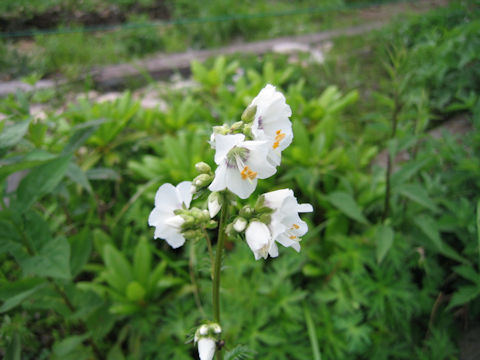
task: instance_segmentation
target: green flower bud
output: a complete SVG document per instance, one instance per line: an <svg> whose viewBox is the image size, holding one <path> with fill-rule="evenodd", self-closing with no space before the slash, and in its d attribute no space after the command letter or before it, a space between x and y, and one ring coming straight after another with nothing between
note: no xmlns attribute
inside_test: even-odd
<svg viewBox="0 0 480 360"><path fill-rule="evenodd" d="M253 138L252 128L252 124L244 124L243 130L242 131L244 135L245 133L246 138L249 139Z"/></svg>
<svg viewBox="0 0 480 360"><path fill-rule="evenodd" d="M197 176L193 181L193 185L198 188L206 187L207 186L211 183L212 179L212 175L203 173Z"/></svg>
<svg viewBox="0 0 480 360"><path fill-rule="evenodd" d="M211 168L207 163L203 162L199 162L195 164L195 167L197 171L203 174L211 174Z"/></svg>
<svg viewBox="0 0 480 360"><path fill-rule="evenodd" d="M230 128L225 124L221 126L214 126L213 128L213 132L217 134L225 135L229 132Z"/></svg>
<svg viewBox="0 0 480 360"><path fill-rule="evenodd" d="M247 205L240 210L239 214L240 216L248 219L253 215L254 211L251 206Z"/></svg>
<svg viewBox="0 0 480 360"><path fill-rule="evenodd" d="M257 111L257 107L255 104L254 106L250 106L246 108L241 117L241 120L246 123L250 123L253 122L254 119Z"/></svg>
<svg viewBox="0 0 480 360"><path fill-rule="evenodd" d="M215 220L211 220L206 224L206 228L209 229L215 229L218 225L218 224Z"/></svg>
<svg viewBox="0 0 480 360"><path fill-rule="evenodd" d="M243 122L241 121L233 123L230 129L233 132L238 130L243 126Z"/></svg>

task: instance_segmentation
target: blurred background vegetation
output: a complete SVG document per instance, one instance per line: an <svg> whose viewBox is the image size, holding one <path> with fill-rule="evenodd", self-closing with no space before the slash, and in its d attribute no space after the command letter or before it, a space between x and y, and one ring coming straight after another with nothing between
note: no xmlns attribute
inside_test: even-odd
<svg viewBox="0 0 480 360"><path fill-rule="evenodd" d="M189 243L177 251L154 239L147 222L156 189L164 182L176 183L196 177L195 162L205 161L213 165L213 153L207 142L212 126L235 121L266 82L279 87L293 111L294 142L286 151L276 179L259 182L257 193L285 187L293 188L300 202L310 202L316 210L305 217L310 227L299 254L283 247L278 258L255 262L247 245L237 238L228 241L222 282L222 314L228 359L475 359L479 350L468 339L479 329L480 299L480 163L480 65L480 17L478 1L452 1L449 5L419 16L399 19L379 31L360 36L337 38L323 63L312 61L310 54L260 56L241 54L192 63L190 81L151 82L139 92L123 91L111 101L96 101L88 80L74 86L6 96L0 102L0 356L7 359L193 359L196 355L192 344L185 344L200 321L211 315L211 284L206 243ZM23 77L31 82L58 73L74 78L93 65L124 61L160 50L169 51L208 47L287 34L299 34L352 23L345 9L368 2L331 1L323 3L336 11L315 14L236 20L217 24L195 23L92 33L77 32L60 35L35 35L25 53L18 38L1 40L0 71L4 79ZM19 2L3 1L0 5L1 28L10 33L46 27L39 19L52 17L59 29L118 23L290 10L289 1L209 1L201 6L196 2L39 0ZM143 106L142 97L157 95L155 106ZM300 1L299 8L319 7L318 1Z"/></svg>

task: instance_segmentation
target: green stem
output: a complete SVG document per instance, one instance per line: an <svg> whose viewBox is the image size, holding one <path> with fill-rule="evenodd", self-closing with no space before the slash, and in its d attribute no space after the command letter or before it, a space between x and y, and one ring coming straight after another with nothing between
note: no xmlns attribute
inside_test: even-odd
<svg viewBox="0 0 480 360"><path fill-rule="evenodd" d="M220 286L220 277L222 258L224 244L226 236L225 231L225 225L228 209L227 210L228 205L224 203L221 210L220 220L219 227L218 240L216 250L214 269L213 279L212 294L213 303L214 321L220 325L221 320L220 317L220 298L219 294ZM218 348L217 355L217 360L222 360L223 358L222 350Z"/></svg>
<svg viewBox="0 0 480 360"><path fill-rule="evenodd" d="M210 238L206 229L204 228L202 228L202 230L205 236L207 243L208 250L210 259L211 267L211 277L213 281L214 265L214 258L213 254L212 245Z"/></svg>
<svg viewBox="0 0 480 360"><path fill-rule="evenodd" d="M391 185L392 163L394 154L390 154L388 151L387 163L386 176L385 174L386 180L386 189L385 196L384 211L382 217L382 223L388 218L390 210ZM394 107L392 117L392 131L390 136L390 140L394 139L396 135L398 119L399 114L400 110L399 96L396 88L395 87L394 98Z"/></svg>

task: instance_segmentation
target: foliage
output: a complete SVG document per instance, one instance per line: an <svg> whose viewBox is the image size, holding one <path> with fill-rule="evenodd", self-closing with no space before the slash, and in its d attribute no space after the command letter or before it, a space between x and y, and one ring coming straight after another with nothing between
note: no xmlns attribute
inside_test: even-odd
<svg viewBox="0 0 480 360"><path fill-rule="evenodd" d="M0 110L7 118L0 123L0 314L0 351L5 358L46 359L81 359L96 358L118 359L193 358L193 346L183 343L210 311L210 270L206 245L201 241L176 250L152 240L146 223L156 189L161 182L176 182L196 176L193 164L199 160L212 161L207 129L224 121L234 122L267 81L283 89L293 110L294 142L283 154L284 165L275 183L260 182L257 191L288 186L300 195L299 202L312 202L315 211L307 220L310 229L298 254L283 248L278 259L255 262L247 245L231 237L226 245L228 261L222 276L222 309L227 359L337 359L341 358L398 359L456 359L462 325L478 318L480 310L479 204L480 106L477 75L478 47L473 36L479 20L473 14L468 23L434 13L428 17L413 19L396 32L391 30L363 41L383 45L369 58L360 60L364 75L375 73L378 78L352 86L343 82L359 71L353 67L348 75L328 63L305 68L282 57L219 59L191 66L196 86L166 93L167 110L145 109L127 92L114 102L94 103L85 98L68 105L63 112L48 112L45 118L32 119L28 108L37 95L19 94L0 100ZM437 138L428 134L433 122L445 121L447 115L462 116L472 128L460 137L446 133ZM413 65L433 57L447 68L432 79L427 69ZM450 58L456 45L467 51L468 62L462 68ZM442 36L433 37L429 21L443 27ZM323 75L329 73L337 81L327 85ZM381 162L384 153L391 170ZM426 92L419 94L419 87L427 84ZM457 106L465 93L469 100ZM408 39L397 34L411 34Z"/></svg>

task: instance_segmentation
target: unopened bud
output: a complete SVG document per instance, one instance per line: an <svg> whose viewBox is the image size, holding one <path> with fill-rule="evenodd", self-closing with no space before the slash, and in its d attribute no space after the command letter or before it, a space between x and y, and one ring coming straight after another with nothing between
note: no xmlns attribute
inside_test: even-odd
<svg viewBox="0 0 480 360"><path fill-rule="evenodd" d="M199 174L193 181L193 185L197 187L198 188L206 187L207 186L211 183L212 179L212 176L207 174Z"/></svg>
<svg viewBox="0 0 480 360"><path fill-rule="evenodd" d="M211 220L204 226L208 229L213 229L217 227L218 223L215 220Z"/></svg>
<svg viewBox="0 0 480 360"><path fill-rule="evenodd" d="M253 210L248 204L241 209L239 213L240 215L241 216L245 218L250 218L252 215L254 211Z"/></svg>
<svg viewBox="0 0 480 360"><path fill-rule="evenodd" d="M247 222L244 218L240 217L237 217L233 223L233 229L234 227L235 231L240 232L244 231L245 227L246 229Z"/></svg>
<svg viewBox="0 0 480 360"><path fill-rule="evenodd" d="M252 124L250 123L248 124L244 124L243 131L242 131L244 135L248 138L253 138L252 128Z"/></svg>
<svg viewBox="0 0 480 360"><path fill-rule="evenodd" d="M246 123L250 123L253 122L254 119L257 111L257 107L258 106L254 105L246 108L241 117L241 120Z"/></svg>
<svg viewBox="0 0 480 360"><path fill-rule="evenodd" d="M210 174L211 172L211 168L207 163L203 162L199 162L195 164L195 167L197 171L203 174Z"/></svg>
<svg viewBox="0 0 480 360"><path fill-rule="evenodd" d="M233 123L230 130L233 131L239 130L243 125L243 122L241 121Z"/></svg>

